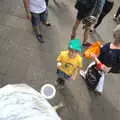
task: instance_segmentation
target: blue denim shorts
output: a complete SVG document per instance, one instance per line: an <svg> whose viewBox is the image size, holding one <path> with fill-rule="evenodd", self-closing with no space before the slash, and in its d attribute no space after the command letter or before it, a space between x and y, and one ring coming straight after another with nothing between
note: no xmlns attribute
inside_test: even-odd
<svg viewBox="0 0 120 120"><path fill-rule="evenodd" d="M71 76L68 75L61 71L62 70L57 69L57 72L56 72L59 78L60 77L64 79L70 79Z"/></svg>
<svg viewBox="0 0 120 120"><path fill-rule="evenodd" d="M39 13L41 14L31 12L31 20L32 24L34 27L39 26L41 21L43 22L47 21L48 14L48 10L46 9L43 13Z"/></svg>

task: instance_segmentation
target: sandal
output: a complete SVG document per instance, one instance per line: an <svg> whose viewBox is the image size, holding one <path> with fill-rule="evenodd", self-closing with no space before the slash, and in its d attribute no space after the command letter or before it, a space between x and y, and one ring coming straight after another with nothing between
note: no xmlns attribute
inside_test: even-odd
<svg viewBox="0 0 120 120"><path fill-rule="evenodd" d="M71 40L74 39L75 39L76 34L75 33L73 34L72 32L71 36Z"/></svg>
<svg viewBox="0 0 120 120"><path fill-rule="evenodd" d="M93 44L89 42L85 42L87 43L83 43L82 46L87 47L89 47Z"/></svg>

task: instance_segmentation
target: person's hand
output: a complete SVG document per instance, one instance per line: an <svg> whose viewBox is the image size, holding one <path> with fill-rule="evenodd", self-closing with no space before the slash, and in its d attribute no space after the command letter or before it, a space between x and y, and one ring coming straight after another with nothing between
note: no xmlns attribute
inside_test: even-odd
<svg viewBox="0 0 120 120"><path fill-rule="evenodd" d="M95 54L91 52L90 55L90 56L93 60L97 57L96 56Z"/></svg>
<svg viewBox="0 0 120 120"><path fill-rule="evenodd" d="M59 69L61 67L62 63L61 62L57 62L57 69Z"/></svg>
<svg viewBox="0 0 120 120"><path fill-rule="evenodd" d="M31 15L32 14L28 13L27 12L26 17L28 20L31 20Z"/></svg>
<svg viewBox="0 0 120 120"><path fill-rule="evenodd" d="M97 57L94 53L90 53L91 58L98 64L100 63L99 59Z"/></svg>
<svg viewBox="0 0 120 120"><path fill-rule="evenodd" d="M101 69L102 70L107 73L109 72L111 68L104 65L103 65Z"/></svg>
<svg viewBox="0 0 120 120"><path fill-rule="evenodd" d="M71 78L72 80L76 80L76 77L75 76L71 76Z"/></svg>

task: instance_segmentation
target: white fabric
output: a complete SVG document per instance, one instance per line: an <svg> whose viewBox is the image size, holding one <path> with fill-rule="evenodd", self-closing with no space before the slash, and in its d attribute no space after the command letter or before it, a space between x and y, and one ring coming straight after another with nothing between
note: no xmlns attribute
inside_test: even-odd
<svg viewBox="0 0 120 120"><path fill-rule="evenodd" d="M95 65L95 62L91 62L88 66L86 70L85 71L85 76L87 73L88 69L94 65Z"/></svg>
<svg viewBox="0 0 120 120"><path fill-rule="evenodd" d="M97 86L96 87L95 91L102 93L104 88L105 73L103 72L102 71L100 79Z"/></svg>
<svg viewBox="0 0 120 120"><path fill-rule="evenodd" d="M60 120L59 116L56 113L53 108L47 101L47 100L42 97L41 94L32 88L24 84L19 84L15 85L8 85L0 89L0 120Z"/></svg>
<svg viewBox="0 0 120 120"><path fill-rule="evenodd" d="M37 13L43 13L46 9L46 5L45 0L29 0L29 6L30 12Z"/></svg>

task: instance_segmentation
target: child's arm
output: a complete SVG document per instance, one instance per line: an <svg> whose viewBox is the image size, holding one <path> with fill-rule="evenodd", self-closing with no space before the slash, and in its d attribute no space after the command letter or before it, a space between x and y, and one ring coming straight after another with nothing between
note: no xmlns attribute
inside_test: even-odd
<svg viewBox="0 0 120 120"><path fill-rule="evenodd" d="M81 68L79 68L81 67L77 68L75 72L71 77L72 80L76 80L78 74Z"/></svg>
<svg viewBox="0 0 120 120"><path fill-rule="evenodd" d="M75 72L71 77L72 80L75 80L80 70L82 69L83 65L83 63L82 65L83 61L81 57L78 61L78 67L77 67Z"/></svg>

